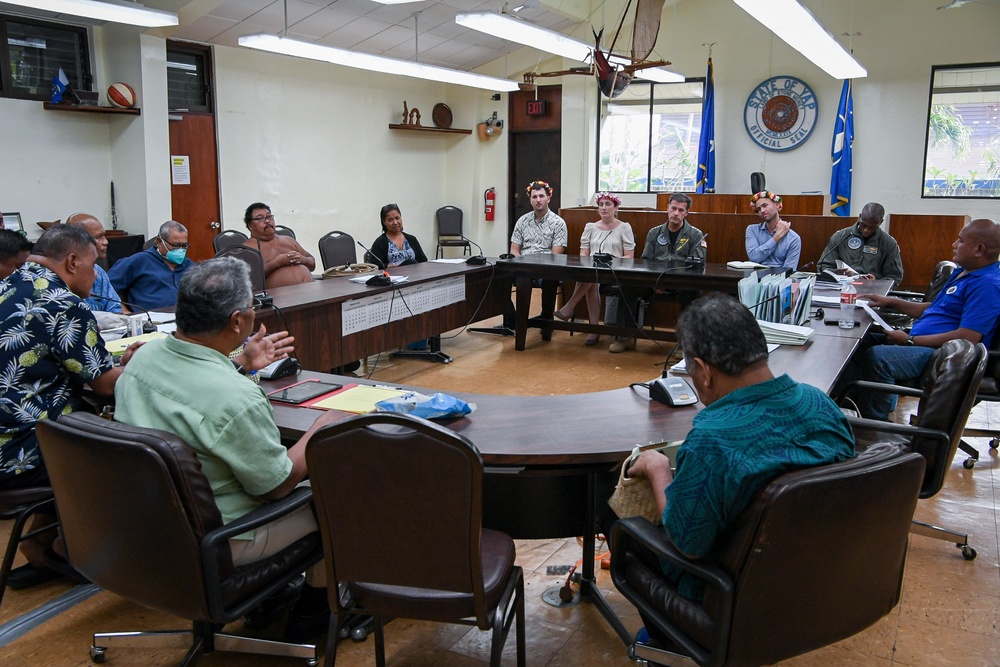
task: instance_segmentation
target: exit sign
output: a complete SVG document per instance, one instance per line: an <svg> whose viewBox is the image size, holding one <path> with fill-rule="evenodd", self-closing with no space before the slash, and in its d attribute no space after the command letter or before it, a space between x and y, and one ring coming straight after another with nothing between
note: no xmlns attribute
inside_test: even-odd
<svg viewBox="0 0 1000 667"><path fill-rule="evenodd" d="M529 100L527 103L527 115L532 116L542 116L546 114L546 100Z"/></svg>

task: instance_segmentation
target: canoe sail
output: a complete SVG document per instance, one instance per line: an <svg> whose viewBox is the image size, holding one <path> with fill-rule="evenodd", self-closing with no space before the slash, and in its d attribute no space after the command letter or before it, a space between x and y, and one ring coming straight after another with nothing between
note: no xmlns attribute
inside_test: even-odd
<svg viewBox="0 0 1000 667"><path fill-rule="evenodd" d="M664 0L637 0L636 11L633 33L632 50L632 61L645 61L655 46L659 29Z"/></svg>

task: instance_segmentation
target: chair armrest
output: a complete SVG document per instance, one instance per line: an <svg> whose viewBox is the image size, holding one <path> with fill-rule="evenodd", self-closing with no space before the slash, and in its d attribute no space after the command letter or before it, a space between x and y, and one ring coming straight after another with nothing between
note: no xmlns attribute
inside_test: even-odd
<svg viewBox="0 0 1000 667"><path fill-rule="evenodd" d="M930 429L917 426L857 417L847 417L852 428L857 427L887 433L917 437L925 437L941 441L946 444L950 443L950 435L942 430Z"/></svg>
<svg viewBox="0 0 1000 667"><path fill-rule="evenodd" d="M880 393L889 393L915 397L922 397L924 394L923 390L906 386L862 380L856 380L848 383L840 394L836 397L838 400L848 394L851 389L860 389Z"/></svg>
<svg viewBox="0 0 1000 667"><path fill-rule="evenodd" d="M311 487L297 487L290 494L279 500L268 502L243 516L205 535L202 540L202 559L207 575L218 579L218 568L217 553L221 546L228 547L228 539L267 524L296 510L312 501L313 494Z"/></svg>
<svg viewBox="0 0 1000 667"><path fill-rule="evenodd" d="M887 294L887 296L899 298L907 300L923 300L926 294L904 290L890 290Z"/></svg>
<svg viewBox="0 0 1000 667"><path fill-rule="evenodd" d="M648 549L661 558L680 568L697 576L723 591L728 595L732 592L731 578L720 569L700 560L695 560L687 557L673 544L665 530L640 517L632 517L617 521L612 542L616 551L618 545L617 534L620 529L631 540Z"/></svg>

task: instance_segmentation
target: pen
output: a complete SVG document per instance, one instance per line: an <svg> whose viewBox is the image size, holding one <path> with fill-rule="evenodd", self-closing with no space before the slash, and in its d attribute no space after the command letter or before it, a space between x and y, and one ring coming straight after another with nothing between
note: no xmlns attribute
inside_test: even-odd
<svg viewBox="0 0 1000 667"><path fill-rule="evenodd" d="M382 389L395 390L402 390L402 387L397 387L386 385L376 384L371 386Z"/></svg>

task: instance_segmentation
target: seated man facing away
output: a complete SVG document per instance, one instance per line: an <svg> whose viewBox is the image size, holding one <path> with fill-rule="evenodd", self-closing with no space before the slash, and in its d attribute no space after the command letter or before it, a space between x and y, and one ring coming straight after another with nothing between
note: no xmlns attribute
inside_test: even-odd
<svg viewBox="0 0 1000 667"><path fill-rule="evenodd" d="M95 264L96 277L91 294L86 300L87 305L94 311L100 311L116 313L123 313L121 300L111 283L107 273L99 264ZM104 226L95 216L85 213L75 213L67 217L66 223L81 227L93 237L96 244L99 259L106 259L108 244Z"/></svg>
<svg viewBox="0 0 1000 667"><path fill-rule="evenodd" d="M842 379L843 383L859 379L892 384L920 377L935 350L948 340L961 338L990 347L1000 322L1000 224L988 219L976 219L964 227L953 245L953 259L959 266L932 302L913 302L891 297L868 295L863 297L876 306L889 306L916 319L909 332L897 330L886 333L869 334L853 357ZM855 399L862 416L886 421L895 401L894 395L872 392L858 392Z"/></svg>
<svg viewBox="0 0 1000 667"><path fill-rule="evenodd" d="M669 459L654 450L644 452L630 468L629 476L649 478L655 492L665 528L675 546L689 558L701 558L711 550L718 535L741 513L757 490L786 471L845 460L854 456L854 438L848 422L834 402L817 388L797 383L786 375L775 378L769 369L766 339L750 312L731 296L712 294L694 301L680 316L677 332L690 377L705 408L695 417L691 429L676 456L676 472L671 472ZM674 580L680 594L694 601L703 598L704 582L669 565L663 569Z"/></svg>
<svg viewBox="0 0 1000 667"><path fill-rule="evenodd" d="M243 373L261 368L293 351L287 332L267 335L263 326L254 334L253 299L247 264L226 256L206 261L191 269L180 282L176 308L177 330L173 336L149 342L133 359L116 388L116 420L129 424L172 432L188 443L195 451L212 489L225 524L262 505L263 501L286 497L306 476L305 447L312 434L323 425L338 419L336 411L324 412L313 425L290 449L283 446L270 403L261 388ZM280 520L230 540L234 563L238 565L264 559L318 528L310 507L306 506ZM289 619L291 633L313 616L323 632L329 619L322 562L310 568L299 606L300 613ZM231 361L227 355L246 341L245 351ZM300 635L289 638L295 642L307 638Z"/></svg>
<svg viewBox="0 0 1000 667"><path fill-rule="evenodd" d="M108 274L114 288L118 293L125 296L125 300L141 309L152 309L172 306L176 303L178 286L184 274L194 266L193 261L185 257L189 246L187 229L181 223L171 220L162 224L153 245L148 249L117 261Z"/></svg>
<svg viewBox="0 0 1000 667"><path fill-rule="evenodd" d="M85 230L71 225L55 225L41 234L25 265L0 283L0 320L3 332L0 359L4 379L0 386L0 490L48 485L48 478L35 435L35 423L42 419L56 419L79 408L85 383L99 395L110 396L121 373L121 367L115 367L101 337L93 314L83 302L94 284L94 263L98 257L95 242ZM45 552L55 538L54 531L47 531L23 542L20 549L30 563L12 571L9 584L13 588L25 588L59 575L46 567ZM51 523L55 517L38 514L31 529ZM126 365L139 344L133 344L122 357L121 366Z"/></svg>
<svg viewBox="0 0 1000 667"><path fill-rule="evenodd" d="M312 272L315 268L315 259L293 237L275 234L275 219L268 205L256 201L245 210L244 221L251 236L243 245L260 251L264 262L265 285L268 289L312 281Z"/></svg>
<svg viewBox="0 0 1000 667"><path fill-rule="evenodd" d="M0 229L0 281L10 275L24 264L31 252L33 245L26 237L15 231L7 229Z"/></svg>
<svg viewBox="0 0 1000 667"><path fill-rule="evenodd" d="M864 206L856 224L832 234L816 269L820 272L827 270L836 270L839 260L864 276L876 279L891 279L897 285L903 278L903 268L898 245L894 238L881 228L885 213L882 205L875 202L870 202ZM858 275L849 271L847 275Z"/></svg>
<svg viewBox="0 0 1000 667"><path fill-rule="evenodd" d="M801 239L797 233L791 229L791 224L779 218L782 207L781 197L770 192L763 191L754 194L751 200L751 206L763 222L748 226L745 233L745 246L749 260L769 267L794 271L798 268L801 250Z"/></svg>

